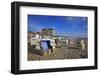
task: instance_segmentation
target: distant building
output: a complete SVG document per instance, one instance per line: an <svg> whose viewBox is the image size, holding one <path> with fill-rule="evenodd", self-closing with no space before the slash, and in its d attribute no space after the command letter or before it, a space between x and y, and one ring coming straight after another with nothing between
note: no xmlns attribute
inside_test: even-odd
<svg viewBox="0 0 100 76"><path fill-rule="evenodd" d="M42 37L45 38L50 38L50 36L55 34L55 31L51 28L45 28L47 29L42 29Z"/></svg>

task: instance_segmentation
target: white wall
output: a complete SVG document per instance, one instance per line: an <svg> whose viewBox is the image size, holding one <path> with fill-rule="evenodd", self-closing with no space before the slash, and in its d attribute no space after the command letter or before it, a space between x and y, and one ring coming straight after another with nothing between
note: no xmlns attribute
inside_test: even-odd
<svg viewBox="0 0 100 76"><path fill-rule="evenodd" d="M14 75L10 73L10 59L11 53L10 55L11 51L11 47L10 49L11 45L11 38L10 40L11 32L10 34L11 26L11 14L10 16L11 12L11 8L10 3L14 1L14 0L1 0L0 3L0 36L1 34L0 41L0 76L12 76ZM85 5L98 6L98 8L99 14L100 12L100 0L20 0L21 1L25 1L36 2L51 3L66 4L82 5ZM85 76L83 75L92 76L90 75L95 76L93 75L98 76L99 76L100 72L100 68L97 70L93 70L77 71L72 71L68 72L70 71L64 72L48 73L35 74L33 75L35 76L56 76L54 75L59 76L63 76L61 75L65 76L67 75L68 76L76 76L74 75L81 76ZM100 35L99 33L99 37L98 40L99 38L98 42L100 42ZM98 16L98 20L100 20L100 14ZM26 76L32 75L34 74L30 74L26 74ZM99 51L99 55L98 57L100 58L100 48ZM100 59L99 60L99 68L100 66ZM100 23L100 22L97 23L99 23L98 26ZM100 27L100 26L98 27L99 29ZM100 28L99 31L100 33ZM100 43L98 43L99 44L100 46ZM19 0L16 0L17 1Z"/></svg>

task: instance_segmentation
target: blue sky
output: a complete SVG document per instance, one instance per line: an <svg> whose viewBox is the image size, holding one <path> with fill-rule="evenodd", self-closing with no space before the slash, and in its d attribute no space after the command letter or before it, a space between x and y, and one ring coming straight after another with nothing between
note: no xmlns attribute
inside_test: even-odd
<svg viewBox="0 0 100 76"><path fill-rule="evenodd" d="M70 16L58 16L44 15L28 15L28 31L35 32L42 32L40 31L44 28L53 28L58 35L66 35L72 37L87 37L88 27L88 18L86 17Z"/></svg>

